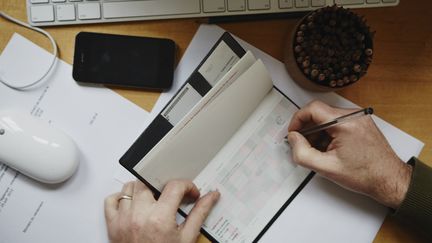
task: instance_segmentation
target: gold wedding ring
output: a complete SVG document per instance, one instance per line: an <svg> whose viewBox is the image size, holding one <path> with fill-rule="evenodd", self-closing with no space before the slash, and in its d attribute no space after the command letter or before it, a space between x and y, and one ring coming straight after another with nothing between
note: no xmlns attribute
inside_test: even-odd
<svg viewBox="0 0 432 243"><path fill-rule="evenodd" d="M124 199L131 200L132 200L132 197L128 195L121 195L123 196L119 197L118 201L120 201Z"/></svg>

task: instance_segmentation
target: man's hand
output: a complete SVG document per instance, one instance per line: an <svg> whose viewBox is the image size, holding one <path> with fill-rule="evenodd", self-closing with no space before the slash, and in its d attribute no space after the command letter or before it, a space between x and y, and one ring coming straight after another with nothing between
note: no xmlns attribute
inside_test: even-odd
<svg viewBox="0 0 432 243"><path fill-rule="evenodd" d="M388 207L397 208L404 198L411 179L412 168L399 159L375 124L370 116L366 116L353 121L331 127L327 131L331 139L330 143L327 147L325 152L321 152L311 146L309 142L300 134L296 132L309 123L322 124L343 115L353 112L354 110L333 108L319 101L314 101L300 110L294 115L288 128L288 141L292 148L294 161L300 165L310 169L346 188L369 196Z"/></svg>
<svg viewBox="0 0 432 243"><path fill-rule="evenodd" d="M210 211L217 201L219 197L219 192L211 192L200 198L200 194L197 188L191 181L185 180L176 180L168 183L165 187L158 201L156 201L151 191L142 183L138 181L125 184L121 192L112 195L106 198L105 203L105 214L110 242L115 243L159 242L196 242L201 226L207 217ZM176 222L176 213L178 208L184 197L197 200L194 207L185 221L180 226ZM119 199L124 195L130 195L132 199Z"/></svg>

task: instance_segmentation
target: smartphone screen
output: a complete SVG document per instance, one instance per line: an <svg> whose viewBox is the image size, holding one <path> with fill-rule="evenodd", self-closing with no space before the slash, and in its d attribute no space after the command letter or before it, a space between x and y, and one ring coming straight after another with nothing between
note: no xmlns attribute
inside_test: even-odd
<svg viewBox="0 0 432 243"><path fill-rule="evenodd" d="M172 86L175 58L175 44L172 40L166 39L106 34L84 32L80 32L76 37L73 70L73 77L77 82L86 83L111 85L125 87L164 90L168 89Z"/></svg>

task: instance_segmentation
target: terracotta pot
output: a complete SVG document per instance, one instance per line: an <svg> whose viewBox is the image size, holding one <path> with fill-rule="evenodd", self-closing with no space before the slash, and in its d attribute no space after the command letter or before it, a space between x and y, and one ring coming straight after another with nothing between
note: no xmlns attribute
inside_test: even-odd
<svg viewBox="0 0 432 243"><path fill-rule="evenodd" d="M308 17L316 11L316 10L301 18L295 27L291 32L287 34L286 39L284 50L284 62L288 72L294 81L302 87L309 90L323 92L327 92L339 90L350 86L353 84L359 81L351 82L342 86L331 87L328 83L320 83L316 81L310 79L307 75L303 73L303 69L299 65L296 60L296 56L294 50L296 37L297 33L300 29L301 24L303 24ZM364 41L366 48L372 48L372 38L369 38L367 35ZM352 16L356 18L360 18L356 15Z"/></svg>

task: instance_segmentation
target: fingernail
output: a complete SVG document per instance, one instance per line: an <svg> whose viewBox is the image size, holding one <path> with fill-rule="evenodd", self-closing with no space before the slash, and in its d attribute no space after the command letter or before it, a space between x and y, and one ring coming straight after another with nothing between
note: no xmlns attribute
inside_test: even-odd
<svg viewBox="0 0 432 243"><path fill-rule="evenodd" d="M210 193L214 195L212 196L217 198L215 199L219 199L220 195L220 194L219 190L215 189L216 190L212 190L207 193Z"/></svg>

